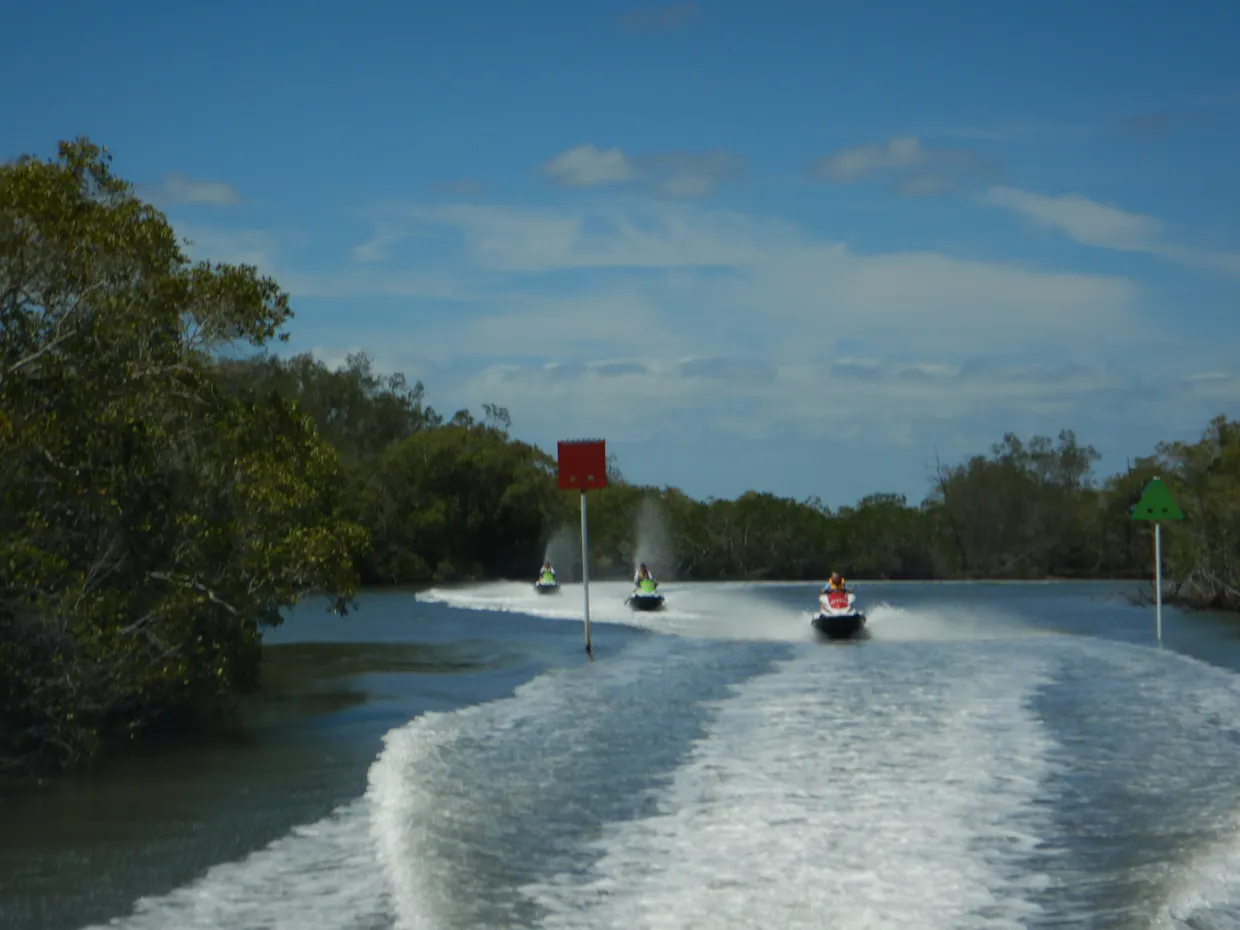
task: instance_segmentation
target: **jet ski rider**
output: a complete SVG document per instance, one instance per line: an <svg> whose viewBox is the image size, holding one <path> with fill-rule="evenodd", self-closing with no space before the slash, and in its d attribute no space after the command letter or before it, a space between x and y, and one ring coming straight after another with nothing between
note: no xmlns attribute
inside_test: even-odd
<svg viewBox="0 0 1240 930"><path fill-rule="evenodd" d="M555 582L556 578L556 573L548 559L543 564L540 574L540 582L545 583Z"/></svg>
<svg viewBox="0 0 1240 930"><path fill-rule="evenodd" d="M823 589L824 593L828 593L832 591L847 591L846 583L840 573L836 572L832 574L828 583Z"/></svg>
<svg viewBox="0 0 1240 930"><path fill-rule="evenodd" d="M657 587L658 583L653 577L648 568L645 562L641 562L634 578L634 585L639 588L646 587L651 590ZM642 585L643 581L650 581L648 586Z"/></svg>

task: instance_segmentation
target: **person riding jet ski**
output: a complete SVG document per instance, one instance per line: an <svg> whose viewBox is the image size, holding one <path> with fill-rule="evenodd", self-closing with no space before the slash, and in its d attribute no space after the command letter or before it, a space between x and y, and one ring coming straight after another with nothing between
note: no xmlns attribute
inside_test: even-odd
<svg viewBox="0 0 1240 930"><path fill-rule="evenodd" d="M855 594L848 590L846 583L841 574L837 572L832 574L828 582L823 588L819 598L821 607L824 612L830 612L842 610L846 604L848 609L852 609L856 598ZM840 596L845 595L846 600Z"/></svg>
<svg viewBox="0 0 1240 930"><path fill-rule="evenodd" d="M634 578L634 584L637 589L648 594L654 592L659 583L653 578L645 562L639 564L639 568Z"/></svg>
<svg viewBox="0 0 1240 930"><path fill-rule="evenodd" d="M811 618L811 625L820 633L831 639L848 639L858 636L866 625L866 616L856 607L856 594L849 590L844 578L837 572L832 574L827 584L823 586L819 599L819 612Z"/></svg>
<svg viewBox="0 0 1240 930"><path fill-rule="evenodd" d="M542 570L539 574L538 580L540 584L555 584L555 569L551 567L551 561L543 562Z"/></svg>

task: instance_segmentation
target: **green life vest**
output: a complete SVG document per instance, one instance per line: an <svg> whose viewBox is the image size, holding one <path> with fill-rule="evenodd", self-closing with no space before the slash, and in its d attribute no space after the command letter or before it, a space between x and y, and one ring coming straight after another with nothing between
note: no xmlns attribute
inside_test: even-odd
<svg viewBox="0 0 1240 930"><path fill-rule="evenodd" d="M650 578L643 578L639 583L640 589L644 592L650 593L654 592L656 586L654 580Z"/></svg>
<svg viewBox="0 0 1240 930"><path fill-rule="evenodd" d="M549 572L545 572L542 574L541 581L544 583L554 583L555 579L554 575Z"/></svg>

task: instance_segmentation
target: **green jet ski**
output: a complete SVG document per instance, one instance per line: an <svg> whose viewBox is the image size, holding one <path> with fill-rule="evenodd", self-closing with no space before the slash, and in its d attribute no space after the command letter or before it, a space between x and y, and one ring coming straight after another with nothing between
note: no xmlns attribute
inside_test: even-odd
<svg viewBox="0 0 1240 930"><path fill-rule="evenodd" d="M558 594L560 591L560 586L553 570L544 570L537 581L533 584L537 593L545 595L550 594Z"/></svg>
<svg viewBox="0 0 1240 930"><path fill-rule="evenodd" d="M634 593L626 599L626 603L634 610L647 611L653 611L661 609L664 605L664 597L657 593L657 582L653 579L648 577L640 580Z"/></svg>

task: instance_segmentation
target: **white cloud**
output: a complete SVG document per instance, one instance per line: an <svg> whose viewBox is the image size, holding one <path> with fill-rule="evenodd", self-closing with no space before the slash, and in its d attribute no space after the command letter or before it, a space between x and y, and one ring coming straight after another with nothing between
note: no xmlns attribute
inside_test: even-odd
<svg viewBox="0 0 1240 930"><path fill-rule="evenodd" d="M991 353L997 341L1014 353L1095 343L1110 353L1144 337L1139 289L1128 279L965 259L930 251L860 254L844 243L816 238L790 223L662 202L639 207L532 210L464 204L435 207L388 207L376 213L380 240L422 236L436 239L434 257L402 256L400 269L353 265L304 271L284 263L269 232L188 229L200 257L256 264L296 298L356 299L372 295L407 297L411 323L369 323L364 315L349 314L348 329L398 343L404 339L448 357L604 357L640 342L648 355L662 360L685 354L727 355L739 346L796 360L837 354L839 345L860 339L880 353L949 362L966 354ZM457 304L455 309L424 310L423 300ZM362 251L378 249L374 239Z"/></svg>
<svg viewBox="0 0 1240 930"><path fill-rule="evenodd" d="M847 182L857 181L879 172L897 168L908 168L922 164L928 155L918 139L910 137L896 137L882 145L866 144L843 149L821 159L817 164L818 172L832 180Z"/></svg>
<svg viewBox="0 0 1240 930"><path fill-rule="evenodd" d="M1045 341L1062 344L1067 332L1078 338L1104 333L1137 321L1133 311L1139 297L1136 287L1124 278L1043 271L1016 265L967 260L933 252L906 252L860 255L841 244L806 244L763 263L751 277L719 286L719 298L734 307L767 307L774 317L800 324L805 335L863 336L891 344L990 349L997 342ZM800 334L791 331L788 350L797 344Z"/></svg>
<svg viewBox="0 0 1240 930"><path fill-rule="evenodd" d="M748 162L741 156L720 149L701 152L673 151L634 156L618 148L602 150L591 144L577 146L555 156L543 168L544 173L566 187L591 187L639 181L668 196L686 198L707 196L722 182L739 178L745 174Z"/></svg>
<svg viewBox="0 0 1240 930"><path fill-rule="evenodd" d="M577 268L663 268L744 266L776 253L784 243L791 243L798 235L792 226L778 222L762 222L728 212L705 213L694 209L666 206L651 206L622 210L601 207L572 210L539 210L462 204L442 207L417 207L395 210L423 230L452 230L464 236L474 262L486 270L509 272L561 271Z"/></svg>
<svg viewBox="0 0 1240 930"><path fill-rule="evenodd" d="M1075 194L1053 197L1004 186L993 186L986 195L989 203L1021 214L1036 224L1059 231L1081 244L1122 251L1153 251L1164 226L1154 218L1121 210Z"/></svg>
<svg viewBox="0 0 1240 930"><path fill-rule="evenodd" d="M407 233L402 230L388 226L381 226L373 238L355 247L352 251L353 260L364 263L375 263L385 261L391 246L407 238Z"/></svg>
<svg viewBox="0 0 1240 930"><path fill-rule="evenodd" d="M934 363L904 365L867 359L864 366L835 365L829 362L772 366L758 358L668 360L626 359L571 365L494 365L462 381L456 388L471 406L499 398L523 429L536 434L550 430L595 429L618 441L643 441L661 432L669 421L690 424L697 431L756 439L794 429L807 436L892 430L908 439L910 425L922 432L933 425L1008 408L1043 414L1067 411L1090 395L1125 391L1129 381L1119 374L1086 368L1057 370L992 368L985 376L971 375L964 365L944 366ZM688 367L690 362L713 362L731 370L725 378L708 369ZM934 376L912 380L901 376L908 370L933 371ZM743 377L748 367L756 376Z"/></svg>
<svg viewBox="0 0 1240 930"><path fill-rule="evenodd" d="M557 155L544 166L544 171L560 183L572 187L586 187L610 184L631 180L636 176L636 172L623 151L618 148L602 150L591 144L577 146Z"/></svg>
<svg viewBox="0 0 1240 930"><path fill-rule="evenodd" d="M1182 382L1192 396L1202 400L1209 400L1223 407L1231 407L1240 402L1240 368L1232 374L1216 371L1190 375Z"/></svg>
<svg viewBox="0 0 1240 930"><path fill-rule="evenodd" d="M458 277L446 273L431 271L392 272L357 269L346 269L341 271L301 272L279 270L269 271L282 287L295 297L322 299L349 300L363 297L384 295L418 300L423 299L468 303L485 300L487 296L485 291Z"/></svg>
<svg viewBox="0 0 1240 930"><path fill-rule="evenodd" d="M1240 277L1240 253L1194 249L1168 241L1166 225L1157 218L1128 211L1075 194L1051 196L1005 186L993 186L984 197L989 204L1017 213L1035 225L1054 230L1081 244L1097 248L1151 254L1182 265Z"/></svg>
<svg viewBox="0 0 1240 930"><path fill-rule="evenodd" d="M242 203L243 199L237 189L231 183L194 180L176 173L165 174L160 191L160 196L163 201L170 204L203 204L217 206L230 206Z"/></svg>
<svg viewBox="0 0 1240 930"><path fill-rule="evenodd" d="M357 270L356 291L406 293L476 303L447 324L420 323L418 338L455 354L524 355L542 346L545 357L599 355L642 337L660 357L688 351L725 354L743 342L799 357L833 351L837 341L860 336L895 352L913 346L958 353L989 349L997 338L1024 351L1038 344L1060 346L1073 339L1104 338L1110 347L1140 331L1137 287L1126 279L961 259L931 251L860 255L843 243L816 239L791 224L663 203L628 209L529 210L473 205L387 209L381 221L462 246L458 255L388 275ZM316 285L299 275L284 286L310 294ZM583 269L597 273L583 280Z"/></svg>
<svg viewBox="0 0 1240 930"><path fill-rule="evenodd" d="M1184 382L1185 371L1233 371L1227 356L1202 355L1191 331L1159 332L1144 319L1143 295L1133 281L1122 277L1059 272L1022 264L979 261L931 251L865 254L787 223L665 202L641 206L532 210L475 205L386 208L381 221L458 247L457 253L410 265L402 275L441 276L444 289L457 283L460 311L420 319L415 327L341 326L340 345L360 340L381 347L397 368L420 371L425 358L445 363L427 382L444 408L494 401L509 407L523 437L592 431L630 442L694 435L754 439L789 433L925 445L968 424L1023 429L1037 421L1083 426L1129 417L1172 424L1235 396L1233 380ZM1154 367L1130 361L1156 343L1161 347ZM1142 372L1139 379L1102 366L1117 359Z"/></svg>
<svg viewBox="0 0 1240 930"><path fill-rule="evenodd" d="M361 353L371 354L361 347L356 345L345 348L327 347L316 346L305 351L320 363L333 370L337 370L346 366L349 356ZM380 373L387 374L386 370Z"/></svg>
<svg viewBox="0 0 1240 930"><path fill-rule="evenodd" d="M948 457L982 451L1005 431L1054 433L1061 428L1075 428L1083 441L1117 442L1130 454L1163 437L1191 436L1217 411L1240 400L1240 367L1185 377L1184 370L1153 373L1071 363L1021 366L977 358L954 363L824 356L816 361L794 362L753 355L655 357L633 352L600 358L475 366L441 365L389 353L375 367L381 371L404 371L409 379L424 378L430 403L445 411L496 401L510 409L518 436L551 448L554 439L577 434L604 435L613 444L671 443L698 450L709 448L756 463L769 443L861 443L868 447L912 448L927 456L937 446ZM347 353L318 351L319 355L339 363ZM1134 451L1131 436L1146 436ZM743 482L762 481L750 473ZM911 477L914 469L895 468Z"/></svg>
<svg viewBox="0 0 1240 930"><path fill-rule="evenodd" d="M944 193L958 186L963 179L986 172L988 168L981 159L966 150L926 147L915 136L894 137L883 144L864 144L841 149L819 159L812 164L810 172L824 179L838 183L851 184L879 176L891 179L893 190L906 196L930 196Z"/></svg>
<svg viewBox="0 0 1240 930"><path fill-rule="evenodd" d="M504 313L487 312L464 323L453 325L440 332L444 343L459 340L462 352L480 356L535 356L545 358L561 358L597 354L600 350L609 351L625 341L637 343L645 333L659 332L659 350L670 351L668 335L654 303L637 292L619 292L584 298L559 298L509 296L503 300ZM671 343L679 342L678 334L671 334Z"/></svg>

